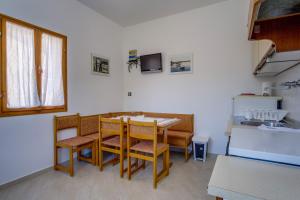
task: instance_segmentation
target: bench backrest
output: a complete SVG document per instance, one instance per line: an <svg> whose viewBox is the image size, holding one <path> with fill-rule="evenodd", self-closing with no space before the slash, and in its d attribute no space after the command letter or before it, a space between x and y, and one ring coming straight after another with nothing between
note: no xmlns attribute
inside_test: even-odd
<svg viewBox="0 0 300 200"><path fill-rule="evenodd" d="M143 112L139 111L136 112L136 111L132 112L112 112L104 114L105 115L109 115L109 117L113 117L124 116L132 116L143 115ZM104 116L102 117L106 117L108 116Z"/></svg>
<svg viewBox="0 0 300 200"><path fill-rule="evenodd" d="M81 116L80 119L81 121L80 126L81 124L80 131L80 135L83 136L92 134L100 132L99 131L99 115L91 115L89 116Z"/></svg>

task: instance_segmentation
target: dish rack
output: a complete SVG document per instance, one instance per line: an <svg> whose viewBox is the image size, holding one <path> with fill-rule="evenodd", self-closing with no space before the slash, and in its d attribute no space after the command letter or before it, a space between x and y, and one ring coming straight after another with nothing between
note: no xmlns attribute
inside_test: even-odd
<svg viewBox="0 0 300 200"><path fill-rule="evenodd" d="M253 119L257 120L266 121L278 121L276 122L283 120L283 119L288 113L288 111L284 110L247 110L246 113L245 118L249 120Z"/></svg>

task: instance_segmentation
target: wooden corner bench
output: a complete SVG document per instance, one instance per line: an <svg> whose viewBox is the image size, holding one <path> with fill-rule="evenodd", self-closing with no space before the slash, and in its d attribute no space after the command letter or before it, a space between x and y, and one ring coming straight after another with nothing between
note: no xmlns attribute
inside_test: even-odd
<svg viewBox="0 0 300 200"><path fill-rule="evenodd" d="M184 149L185 155L185 160L187 161L190 157L191 153L189 153L188 148L192 142L192 138L194 134L194 114L186 114L166 113L144 112L139 111L137 112L119 112L100 114L104 117L115 117L123 115L133 116L138 115L143 115L146 117L168 118L177 118L181 120L178 124L168 129L168 144L171 146L178 148Z"/></svg>

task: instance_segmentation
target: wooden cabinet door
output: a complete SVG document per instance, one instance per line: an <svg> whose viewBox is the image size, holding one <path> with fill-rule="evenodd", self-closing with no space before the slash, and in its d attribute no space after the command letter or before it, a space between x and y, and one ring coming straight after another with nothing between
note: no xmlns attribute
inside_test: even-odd
<svg viewBox="0 0 300 200"><path fill-rule="evenodd" d="M265 59L268 54L272 49L274 45L274 43L270 40L258 40L256 41L251 41L253 42L252 47L252 55L253 63L252 61L253 68L253 72L257 69L260 63Z"/></svg>

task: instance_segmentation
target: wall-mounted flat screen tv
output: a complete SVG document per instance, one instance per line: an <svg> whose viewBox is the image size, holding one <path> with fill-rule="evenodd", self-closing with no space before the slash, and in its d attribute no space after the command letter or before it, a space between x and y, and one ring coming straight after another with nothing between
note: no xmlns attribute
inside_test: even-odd
<svg viewBox="0 0 300 200"><path fill-rule="evenodd" d="M156 53L158 54L153 54L140 56L141 72L143 73L147 73L162 72L162 54L160 53Z"/></svg>

